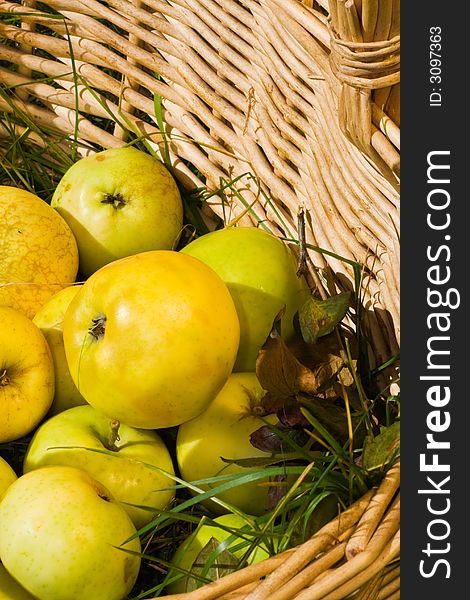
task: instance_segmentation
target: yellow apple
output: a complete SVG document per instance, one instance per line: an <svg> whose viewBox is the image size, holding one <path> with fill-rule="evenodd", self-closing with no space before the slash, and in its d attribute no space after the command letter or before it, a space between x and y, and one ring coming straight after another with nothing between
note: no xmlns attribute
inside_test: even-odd
<svg viewBox="0 0 470 600"><path fill-rule="evenodd" d="M87 280L72 301L65 314L63 327L64 347L72 378L86 401L107 416L133 427L151 429L175 426L201 413L221 388L232 370L239 343L239 325L235 307L225 284L213 270L198 259L173 251L156 250L138 254L115 261L103 267Z"/></svg>
<svg viewBox="0 0 470 600"><path fill-rule="evenodd" d="M266 423L259 417L260 402L265 393L254 373L233 373L217 396L204 412L197 417L181 425L178 429L176 444L177 461L183 478L189 482L217 476L240 472L249 473L254 469L226 463L221 459L242 459L256 457L267 457L271 455L253 447L250 441L250 434ZM244 484L218 494L218 498L238 508L248 514L259 515L268 510L268 488L266 481L259 480ZM277 422L275 415L270 415L265 418L272 424ZM220 510L211 500L209 504L212 510ZM200 488L207 489L206 485L200 484Z"/></svg>
<svg viewBox="0 0 470 600"><path fill-rule="evenodd" d="M122 600L133 587L140 569L140 542L138 537L124 544L136 531L127 513L104 486L80 469L60 466L48 466L24 474L9 487L0 505L0 557L7 571L28 591L40 600Z"/></svg>
<svg viewBox="0 0 470 600"><path fill-rule="evenodd" d="M46 340L40 329L27 317L22 312L6 306L0 306L0 403L1 407L0 430L0 443L12 441L24 436L31 432L45 416L51 405L54 393L54 372L52 356Z"/></svg>
<svg viewBox="0 0 470 600"><path fill-rule="evenodd" d="M158 511L168 508L174 497L174 471L171 456L161 437L155 431L132 428L124 424L114 423L90 406L91 405L73 407L50 418L40 425L34 434L27 448L22 471L27 472L40 467L53 464L78 467L83 469L107 487L116 499L121 502L138 530L147 524ZM87 449L102 451L110 450L114 455L109 455L103 452L93 452ZM145 464L154 466L163 471L152 469Z"/></svg>
<svg viewBox="0 0 470 600"><path fill-rule="evenodd" d="M31 318L44 303L59 290L73 283L77 275L78 263L78 248L73 234L67 223L51 206L34 194L22 189L10 186L0 186L0 305L6 305L15 308Z"/></svg>
<svg viewBox="0 0 470 600"><path fill-rule="evenodd" d="M33 596L23 588L20 585L8 572L0 562L0 600L36 600Z"/></svg>
<svg viewBox="0 0 470 600"><path fill-rule="evenodd" d="M10 485L17 479L17 475L13 469L8 463L7 461L0 457L0 500Z"/></svg>
<svg viewBox="0 0 470 600"><path fill-rule="evenodd" d="M105 150L83 158L70 167L57 186L50 204L59 212L70 226L77 240L80 259L80 272L87 277L104 265L119 258L150 250L173 249L177 243L183 227L183 205L176 182L163 163L153 156L131 147L122 147Z"/></svg>
<svg viewBox="0 0 470 600"><path fill-rule="evenodd" d="M76 387L71 377L64 350L62 326L65 312L72 299L80 288L80 284L62 289L48 300L39 310L31 320L40 328L46 339L50 348L54 364L55 382L55 391L53 401L48 415L53 415L72 407L85 404L85 400Z"/></svg>
<svg viewBox="0 0 470 600"><path fill-rule="evenodd" d="M166 590L169 594L184 594L192 583L194 588L203 585L195 578L191 578L190 572L201 575L202 568L195 563L203 550L212 542L211 549L215 550L218 544L228 540L227 550L237 559L241 559L247 552L251 543L255 538L254 531L249 519L236 514L225 514L214 519L214 524L207 523L203 520L193 533L187 537L177 549L171 560L171 566L168 575L168 584ZM248 555L247 564L253 564L269 557L267 549L263 545L259 545ZM188 576L174 568L175 567L188 572ZM216 558L214 568L218 564ZM220 563L224 562L222 557Z"/></svg>
<svg viewBox="0 0 470 600"><path fill-rule="evenodd" d="M285 311L281 321L283 339L288 340L294 333L293 317L309 294L308 286L303 278L298 278L296 274L297 268L295 256L289 247L280 239L268 232L254 227L228 227L200 236L180 251L189 254L203 261L215 270L226 283L235 303L240 323L240 345L234 371L245 372L255 371L256 361L260 349L270 333L274 320L284 307Z"/></svg>

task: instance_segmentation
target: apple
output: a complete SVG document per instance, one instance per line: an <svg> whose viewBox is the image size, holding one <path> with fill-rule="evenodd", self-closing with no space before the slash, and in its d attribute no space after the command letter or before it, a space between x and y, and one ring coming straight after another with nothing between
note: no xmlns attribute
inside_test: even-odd
<svg viewBox="0 0 470 600"><path fill-rule="evenodd" d="M234 371L248 372L255 371L256 361L259 351L269 334L276 317L285 306L285 312L281 322L283 339L287 340L294 334L293 317L309 293L305 280L296 276L296 259L290 248L274 235L266 231L252 227L227 227L206 234L189 243L180 251L200 259L214 269L227 284L235 303L240 323L240 346Z"/></svg>
<svg viewBox="0 0 470 600"><path fill-rule="evenodd" d="M138 537L124 544L136 531L127 513L104 486L79 468L61 466L48 466L24 474L9 487L0 505L0 559L9 573L29 592L40 600L122 600L133 587L140 569L140 542Z"/></svg>
<svg viewBox="0 0 470 600"><path fill-rule="evenodd" d="M233 373L217 396L204 412L197 417L180 425L177 432L176 447L177 462L183 479L189 482L226 474L241 472L248 473L255 468L226 463L221 459L240 459L256 457L267 457L271 455L254 447L250 442L250 434L266 423L260 418L261 409L260 402L265 393L254 373ZM233 488L218 494L218 498L250 515L260 515L268 510L268 487L265 480L256 480ZM221 510L219 506L209 499L207 503L213 512ZM274 414L263 417L273 425L278 421ZM201 489L208 489L207 485L198 484Z"/></svg>
<svg viewBox="0 0 470 600"><path fill-rule="evenodd" d="M241 559L247 552L251 543L255 538L253 534L254 530L250 522L250 518L245 518L237 514L227 514L214 518L214 524L206 523L204 517L194 532L187 537L176 550L171 560L171 566L167 578L169 582L165 590L170 594L184 594L192 583L195 587L201 585L198 580L182 573L174 567L190 572L194 569L195 573L200 575L202 569L195 563L203 550L212 542L215 550L217 544L229 540L226 550L232 553L234 557ZM254 564L270 556L267 550L263 545L258 545L254 551L250 553L247 559L247 564ZM239 535L234 534L233 530L238 531ZM217 560L215 560L214 568L217 564Z"/></svg>
<svg viewBox="0 0 470 600"><path fill-rule="evenodd" d="M80 394L71 377L66 358L63 343L63 335L62 328L65 311L81 285L74 285L62 289L49 299L39 310L31 320L40 328L46 339L50 348L54 365L55 381L55 392L49 415L53 415L73 406L82 405L86 403L85 399Z"/></svg>
<svg viewBox="0 0 470 600"><path fill-rule="evenodd" d="M137 429L111 421L89 405L73 407L51 417L38 427L28 445L23 462L23 471L27 472L48 465L66 465L81 468L106 486L115 498L122 503L137 529L147 524L155 515L157 511L167 509L174 497L174 471L171 456L161 437L155 431ZM103 452L92 452L86 448L102 451L108 450L114 452L112 456ZM145 464L153 465L164 472L153 470ZM138 505L148 507L146 509L131 505Z"/></svg>
<svg viewBox="0 0 470 600"><path fill-rule="evenodd" d="M0 306L0 390L1 398L0 443L13 441L30 433L44 417L52 404L54 392L54 372L52 356L46 340L40 329L23 313L7 306Z"/></svg>
<svg viewBox="0 0 470 600"><path fill-rule="evenodd" d="M72 378L87 402L106 415L132 427L154 429L175 426L200 414L223 386L233 367L239 343L239 325L236 310L229 292L220 277L199 259L173 251L158 250L141 253L112 262L90 276L70 304L64 316L63 331L65 351Z"/></svg>
<svg viewBox="0 0 470 600"><path fill-rule="evenodd" d="M17 478L17 476L15 472L8 462L1 457L0 458L0 500L8 488ZM0 599L1 600L1 595Z"/></svg>
<svg viewBox="0 0 470 600"><path fill-rule="evenodd" d="M36 600L33 596L18 584L18 583L8 572L2 564L0 564L0 600Z"/></svg>
<svg viewBox="0 0 470 600"><path fill-rule="evenodd" d="M51 204L71 227L77 241L80 261L80 272L87 277L104 265L119 258L150 250L173 249L178 241L183 225L183 205L176 182L162 162L149 154L131 147L122 147L105 150L82 158L72 165L61 179L54 192Z"/></svg>
<svg viewBox="0 0 470 600"><path fill-rule="evenodd" d="M10 306L32 318L39 308L56 292L74 282L77 274L78 264L78 251L76 241L70 228L61 216L44 201L34 194L22 189L11 186L0 186L0 305Z"/></svg>

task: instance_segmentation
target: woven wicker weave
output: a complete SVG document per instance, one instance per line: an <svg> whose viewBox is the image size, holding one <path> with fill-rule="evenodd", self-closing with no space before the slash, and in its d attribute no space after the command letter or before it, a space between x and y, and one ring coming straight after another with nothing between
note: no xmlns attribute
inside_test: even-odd
<svg viewBox="0 0 470 600"><path fill-rule="evenodd" d="M364 264L362 289L372 365L379 365L399 352L399 91L399 0L179 0L0 0L0 37L8 42L0 45L0 83L13 90L8 100L0 97L0 111L22 110L35 123L49 130L62 144L71 135L100 149L125 145L129 130L146 135L152 146L163 154L164 139L155 115L155 98L162 99L164 129L176 175L186 188L219 188L221 180L233 181L254 214L276 233L297 240L299 206L307 211L307 242L327 252L310 251L311 275L320 295L326 297L334 285L338 291L353 287L353 273L349 260ZM353 598L399 598L398 567L383 569L398 557L398 501L391 502L399 483L399 468L384 483L386 501L377 502L383 489L362 499L294 554L287 554L262 562L265 572L214 592L208 586L183 598L257 599L342 599L360 588ZM218 215L252 225L254 220L231 186L222 200L219 194L210 199L210 208ZM353 558L350 547L359 540L366 546ZM103 125L110 120L117 121L113 131ZM261 584L259 576L275 572ZM308 588L317 574L321 580Z"/></svg>

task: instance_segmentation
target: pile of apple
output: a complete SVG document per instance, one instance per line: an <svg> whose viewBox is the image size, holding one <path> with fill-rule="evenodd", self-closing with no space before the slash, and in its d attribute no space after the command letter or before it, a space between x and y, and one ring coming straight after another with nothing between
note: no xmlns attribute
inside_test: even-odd
<svg viewBox="0 0 470 600"><path fill-rule="evenodd" d="M176 183L164 165L154 157L131 147L103 151L78 160L63 176L49 204L28 191L0 185L0 445L25 438L28 444L20 474L0 460L0 598L37 598L41 600L122 600L133 589L141 566L139 530L175 501L175 474L190 483L242 469L235 464L227 465L221 457L236 459L267 455L250 444L248 436L266 422L260 418L259 402L265 393L255 375L256 358L282 308L282 332L287 339L293 332L293 316L309 292L304 281L296 276L296 260L287 246L275 236L255 227L229 227L202 235L181 248L180 236L184 226L183 204ZM223 512L219 502L228 503L251 515L261 515L268 507L268 488L250 483L218 494L219 503L209 500L214 516ZM167 428L177 428L175 461L160 432ZM231 526L246 525L240 517Z"/></svg>

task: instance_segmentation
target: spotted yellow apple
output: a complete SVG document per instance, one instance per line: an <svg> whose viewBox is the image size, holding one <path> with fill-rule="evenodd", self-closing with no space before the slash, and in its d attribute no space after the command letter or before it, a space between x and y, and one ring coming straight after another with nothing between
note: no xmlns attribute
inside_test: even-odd
<svg viewBox="0 0 470 600"><path fill-rule="evenodd" d="M0 562L0 600L36 600L33 596L23 588L20 585L8 572Z"/></svg>
<svg viewBox="0 0 470 600"><path fill-rule="evenodd" d="M50 205L34 194L23 189L11 186L0 186L0 305L6 305L22 312L31 319L39 308L53 295L61 289L72 284L76 278L78 266L78 250L75 238L68 224Z"/></svg>
<svg viewBox="0 0 470 600"><path fill-rule="evenodd" d="M158 511L167 509L175 496L174 470L171 456L164 442L156 431L138 429L110 420L89 405L73 407L49 418L37 428L27 447L23 464L23 471L27 472L47 465L65 465L82 468L107 487L128 513L137 529L149 523Z"/></svg>
<svg viewBox="0 0 470 600"><path fill-rule="evenodd" d="M60 466L47 466L22 475L9 487L0 504L0 554L2 562L7 570L27 591L40 600L121 600L131 591L140 569L140 542L130 518L120 504L112 496L108 489L79 468ZM133 536L133 541L126 541Z"/></svg>
<svg viewBox="0 0 470 600"><path fill-rule="evenodd" d="M87 277L106 264L120 258L149 250L172 249L176 246L183 227L183 205L176 182L169 171L161 161L147 153L132 147L121 147L108 149L82 158L72 165L56 187L50 204L67 221L77 240L80 260L80 272Z"/></svg>
<svg viewBox="0 0 470 600"><path fill-rule="evenodd" d="M73 380L87 402L105 415L135 428L154 429L175 426L201 413L223 386L233 367L239 343L239 325L236 310L229 292L221 278L208 266L196 258L174 251L157 250L137 254L110 263L91 275L71 302L64 316L63 331L65 352Z"/></svg>
<svg viewBox="0 0 470 600"><path fill-rule="evenodd" d="M246 467L235 464L228 464L222 459L245 459L261 457L269 458L270 454L255 448L250 441L250 435L266 423L259 414L263 414L261 402L265 392L254 373L232 373L218 395L200 415L180 425L177 435L176 444L177 460L183 479L189 482L236 473L250 473L255 467ZM269 503L267 481L258 480L234 487L218 494L218 498L238 508L247 514L260 515L268 511ZM221 511L218 505L209 499L207 503L213 511ZM265 417L268 423L274 424L278 421L274 414ZM199 484L202 489L209 489L209 484ZM221 481L210 486L221 485Z"/></svg>
<svg viewBox="0 0 470 600"><path fill-rule="evenodd" d="M76 387L70 374L63 343L63 321L65 312L71 301L80 288L80 284L64 288L56 293L41 307L32 320L40 328L46 339L50 348L54 364L55 384L55 391L53 401L48 414L51 416L74 406L86 404L85 400Z"/></svg>
<svg viewBox="0 0 470 600"><path fill-rule="evenodd" d="M30 433L46 415L52 403L54 392L54 370L52 356L46 340L40 329L27 317L22 312L6 306L0 306L0 404L1 408L0 429L0 443L13 441Z"/></svg>
<svg viewBox="0 0 470 600"><path fill-rule="evenodd" d="M16 473L7 461L0 457L0 500L12 482L13 483L17 478Z"/></svg>

